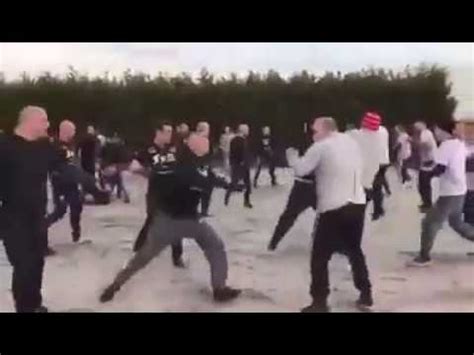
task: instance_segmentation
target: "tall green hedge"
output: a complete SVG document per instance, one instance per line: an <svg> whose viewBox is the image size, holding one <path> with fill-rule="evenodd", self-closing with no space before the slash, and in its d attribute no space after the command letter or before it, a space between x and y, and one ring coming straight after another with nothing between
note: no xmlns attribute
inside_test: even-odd
<svg viewBox="0 0 474 355"><path fill-rule="evenodd" d="M358 123L365 110L376 110L383 116L385 125L392 126L397 123L410 123L419 118L429 122L451 118L456 106L456 100L450 96L451 88L449 83L447 70L441 67L421 65L398 73L381 69L370 69L344 75L329 72L320 77L304 71L283 79L278 72L272 70L265 74L250 72L244 79L232 74L226 78L218 78L203 68L197 79L185 74L170 76L161 73L153 77L145 74L132 74L129 70L119 78L106 76L90 78L79 73L71 67L66 76L58 77L45 73L33 79L25 73L21 79L13 82L6 82L0 78L0 128L9 129L13 126L20 108L27 104L41 105L47 109L53 125L64 118L70 118L76 122L81 130L88 124L93 123L107 133L118 132L132 143L140 143L148 139L155 122L165 118L175 122L184 120L192 124L204 118L212 123L216 137L225 124L235 125L242 121L249 123L254 131L265 124L272 126L276 136L289 143L299 137L305 120L318 115L330 115L336 118L342 128L348 123Z"/></svg>

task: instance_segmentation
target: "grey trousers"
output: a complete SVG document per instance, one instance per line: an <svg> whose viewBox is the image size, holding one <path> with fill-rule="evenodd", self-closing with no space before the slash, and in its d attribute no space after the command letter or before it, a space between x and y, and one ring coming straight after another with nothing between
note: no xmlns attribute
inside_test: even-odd
<svg viewBox="0 0 474 355"><path fill-rule="evenodd" d="M211 284L214 289L225 287L226 283L228 268L227 258L223 241L219 237L212 227L204 221L200 221L196 219L175 219L161 212L157 211L153 218L145 243L134 255L125 267L119 273L114 281L114 285L119 288L141 269L145 267L150 261L161 253L165 248L178 242L184 237L194 239L199 246L203 251L210 265L211 273Z"/></svg>
<svg viewBox="0 0 474 355"><path fill-rule="evenodd" d="M447 220L450 226L462 237L471 241L474 241L474 227L468 224L463 221L463 210L465 195L458 196L442 196L437 200L435 204L427 213L422 222L421 245L421 255L429 258L429 254L433 246L436 235L442 227L443 223Z"/></svg>

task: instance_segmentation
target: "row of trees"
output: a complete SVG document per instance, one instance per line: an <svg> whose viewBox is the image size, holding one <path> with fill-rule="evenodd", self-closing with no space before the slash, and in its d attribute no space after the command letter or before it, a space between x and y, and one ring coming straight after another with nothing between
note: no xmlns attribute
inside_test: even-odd
<svg viewBox="0 0 474 355"><path fill-rule="evenodd" d="M319 76L303 71L286 78L272 70L264 74L250 72L244 78L233 74L227 77L217 77L204 69L196 78L186 74L171 76L161 73L155 76L127 71L120 77L112 77L106 73L100 77L89 77L78 72L71 66L67 75L60 77L47 73L33 78L24 73L19 80L7 82L0 77L0 128L9 129L14 125L19 108L27 104L34 104L46 107L53 125L63 118L72 118L82 130L87 124L94 124L107 133L116 131L132 143L142 142L150 137L150 131L158 119L168 119L174 122L186 121L192 124L202 119L209 120L217 137L222 126L248 122L254 131L263 125L270 125L277 136L288 142L295 140L301 135L303 123L309 118L320 115L330 115L336 118L342 128L349 123L357 124L365 110L376 110L383 116L385 125L392 126L397 123L410 123L419 118L429 122L451 118L457 102L450 95L451 89L446 69L434 66L421 65L398 73L381 69L371 69L347 74L329 73Z"/></svg>

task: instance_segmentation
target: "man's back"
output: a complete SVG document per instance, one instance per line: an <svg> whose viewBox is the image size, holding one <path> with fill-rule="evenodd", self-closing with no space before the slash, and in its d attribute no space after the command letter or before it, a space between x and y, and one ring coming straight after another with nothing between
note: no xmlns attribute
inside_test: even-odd
<svg viewBox="0 0 474 355"><path fill-rule="evenodd" d="M356 142L348 135L336 132L329 137L320 142L314 143L305 155L309 161L317 162L317 166L315 170L318 202L318 209L321 213L339 208L351 202L359 204L365 204L365 196L361 182L363 165L360 150ZM304 167L305 163L303 163L303 172L308 171ZM294 169L299 176L298 169Z"/></svg>
<svg viewBox="0 0 474 355"><path fill-rule="evenodd" d="M246 160L246 143L245 139L241 136L236 136L231 140L230 147L230 161L232 165L242 165Z"/></svg>

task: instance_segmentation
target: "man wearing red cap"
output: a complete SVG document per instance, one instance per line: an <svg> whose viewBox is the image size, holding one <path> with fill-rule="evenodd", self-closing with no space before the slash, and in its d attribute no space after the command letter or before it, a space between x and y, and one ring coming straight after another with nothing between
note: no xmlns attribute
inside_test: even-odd
<svg viewBox="0 0 474 355"><path fill-rule="evenodd" d="M373 200L374 206L373 221L384 215L384 211L382 206L383 202L382 183L383 181L381 172L381 168L388 163L388 146L385 150L385 141L380 133L380 129L381 117L375 113L368 112L363 117L361 123L361 129L348 132L358 143L362 153L364 163L363 176L362 182L367 195L367 200ZM388 138L386 143L388 144Z"/></svg>

